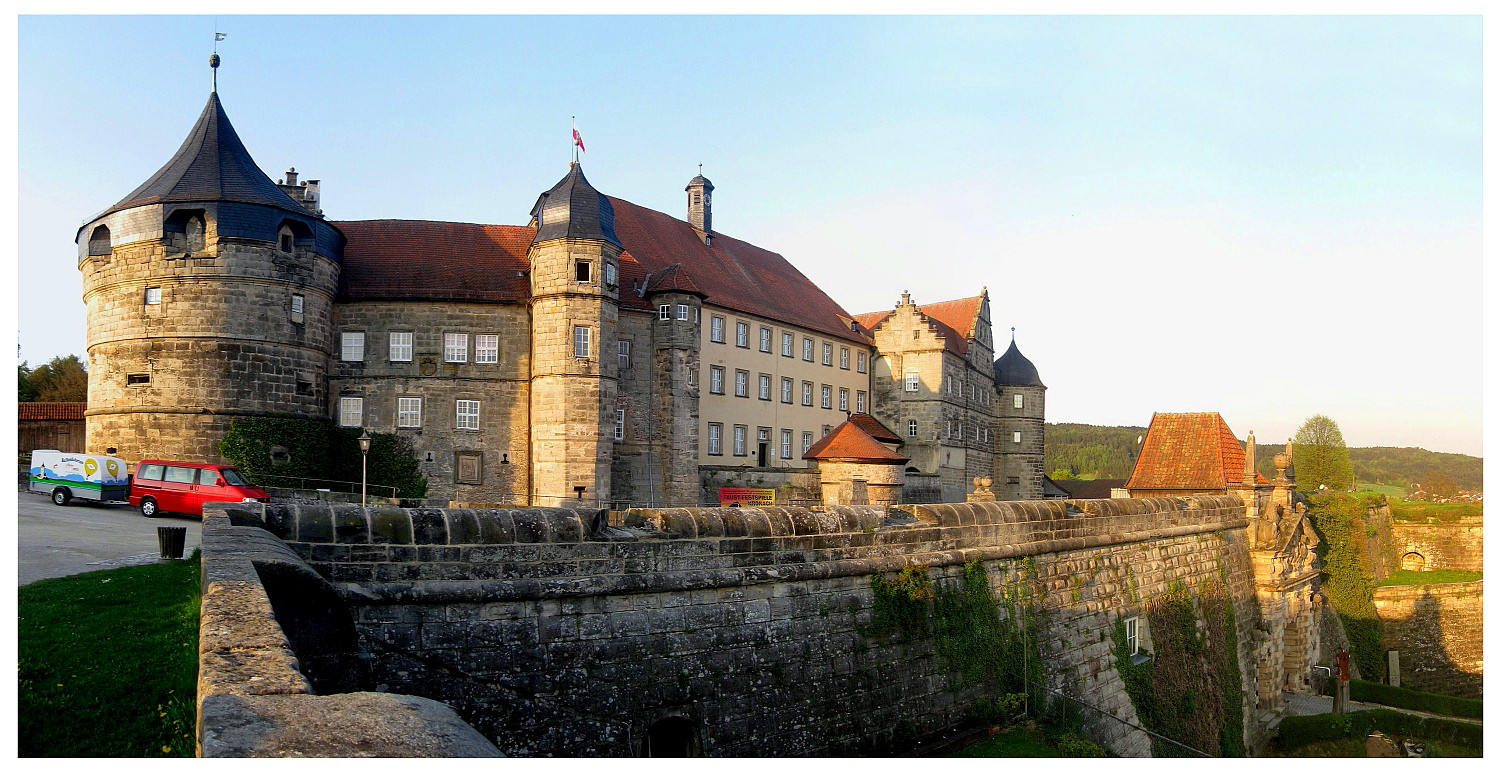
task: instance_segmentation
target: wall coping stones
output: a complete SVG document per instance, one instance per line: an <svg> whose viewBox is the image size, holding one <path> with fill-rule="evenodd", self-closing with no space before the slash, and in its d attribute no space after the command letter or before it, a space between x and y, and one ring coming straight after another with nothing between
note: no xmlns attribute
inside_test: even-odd
<svg viewBox="0 0 1500 777"><path fill-rule="evenodd" d="M1380 586L1375 588L1373 596L1377 604L1382 600L1420 599L1425 597L1442 598L1453 598L1465 596L1483 596L1483 580L1466 582L1444 583L1436 583L1396 586Z"/></svg>

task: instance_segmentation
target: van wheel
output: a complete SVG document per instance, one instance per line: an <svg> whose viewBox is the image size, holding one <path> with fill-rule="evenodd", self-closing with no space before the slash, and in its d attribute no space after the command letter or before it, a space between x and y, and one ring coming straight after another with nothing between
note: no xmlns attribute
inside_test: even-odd
<svg viewBox="0 0 1500 777"><path fill-rule="evenodd" d="M158 512L158 507L156 501L149 497L141 499L140 510L142 515L148 518L155 516Z"/></svg>
<svg viewBox="0 0 1500 777"><path fill-rule="evenodd" d="M51 498L53 503L59 506L66 506L71 500L71 494L69 490L65 488L60 487L54 489L51 494Z"/></svg>

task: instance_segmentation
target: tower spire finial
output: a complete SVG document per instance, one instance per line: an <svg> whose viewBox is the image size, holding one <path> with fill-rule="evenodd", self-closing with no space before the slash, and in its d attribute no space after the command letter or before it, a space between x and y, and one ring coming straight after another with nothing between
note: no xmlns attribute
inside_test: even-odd
<svg viewBox="0 0 1500 777"><path fill-rule="evenodd" d="M217 52L217 43L223 40L227 37L227 33L215 31L213 51L209 59L209 63L211 68L211 92L216 93L217 89L217 69L220 64L220 58ZM215 27L217 26L215 21Z"/></svg>
<svg viewBox="0 0 1500 777"><path fill-rule="evenodd" d="M1014 345L1015 339L1015 328L1013 325L1010 329L1012 336L1012 342Z"/></svg>

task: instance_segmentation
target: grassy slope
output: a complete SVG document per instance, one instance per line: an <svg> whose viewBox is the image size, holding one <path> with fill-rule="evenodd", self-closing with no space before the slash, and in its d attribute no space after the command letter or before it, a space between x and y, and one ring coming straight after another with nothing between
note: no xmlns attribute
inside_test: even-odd
<svg viewBox="0 0 1500 777"><path fill-rule="evenodd" d="M193 756L199 608L199 563L193 559L99 571L29 584L18 588L18 730L19 756L122 757Z"/></svg>
<svg viewBox="0 0 1500 777"><path fill-rule="evenodd" d="M1482 579L1482 572L1474 571L1440 570L1423 571L1395 570L1384 580L1376 584L1380 586L1399 586L1470 582Z"/></svg>
<svg viewBox="0 0 1500 777"><path fill-rule="evenodd" d="M1062 753L1046 736L1039 728L1018 725L1003 730L989 738L971 745L953 754L952 757L998 757L1029 758L1062 757Z"/></svg>

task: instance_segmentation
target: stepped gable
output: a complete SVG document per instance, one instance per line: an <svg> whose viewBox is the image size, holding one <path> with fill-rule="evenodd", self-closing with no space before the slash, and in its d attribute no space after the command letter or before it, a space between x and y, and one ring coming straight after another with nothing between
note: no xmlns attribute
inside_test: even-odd
<svg viewBox="0 0 1500 777"><path fill-rule="evenodd" d="M882 443L899 444L904 441L897 434L888 428L873 416L867 413L857 413L849 416L848 421L854 424L874 439Z"/></svg>
<svg viewBox="0 0 1500 777"><path fill-rule="evenodd" d="M87 408L87 402L18 402L18 420L22 421L39 420L84 420L84 413Z"/></svg>
<svg viewBox="0 0 1500 777"><path fill-rule="evenodd" d="M800 327L861 344L871 344L869 337L850 328L852 317L780 255L714 231L710 246L688 222L617 198L608 197L614 208L614 227L622 243L647 273L655 273L679 262L716 306ZM622 288L622 305L626 303L626 290Z"/></svg>
<svg viewBox="0 0 1500 777"><path fill-rule="evenodd" d="M914 306L937 331L944 341L944 350L960 355L967 353L969 339L973 334L983 300L982 296ZM895 311L882 311L859 314L853 317L863 330L871 333L892 315Z"/></svg>
<svg viewBox="0 0 1500 777"><path fill-rule="evenodd" d="M898 455L882 444L851 420L847 420L833 429L820 440L813 444L801 458L809 460L850 460L867 463L883 463L904 464L910 459Z"/></svg>
<svg viewBox="0 0 1500 777"><path fill-rule="evenodd" d="M1243 483L1245 462L1244 447L1217 412L1200 413L1154 413L1135 466L1126 489L1223 490L1232 488ZM1257 472L1255 481L1263 485L1269 482Z"/></svg>
<svg viewBox="0 0 1500 777"><path fill-rule="evenodd" d="M90 221L121 210L157 203L214 201L248 203L279 208L303 216L311 216L310 212L290 197L257 166L235 131L223 109L217 93L212 93L198 120L177 152L158 172L119 202Z"/></svg>
<svg viewBox="0 0 1500 777"><path fill-rule="evenodd" d="M528 249L536 233L531 227L486 225L468 223L388 219L332 223L347 236L343 259L341 299L351 300L434 300L492 302L521 302L529 298Z"/></svg>

